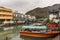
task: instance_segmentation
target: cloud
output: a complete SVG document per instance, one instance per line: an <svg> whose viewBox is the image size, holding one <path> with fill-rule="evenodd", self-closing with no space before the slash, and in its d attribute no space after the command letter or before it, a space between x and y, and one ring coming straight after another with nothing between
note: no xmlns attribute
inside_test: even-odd
<svg viewBox="0 0 60 40"><path fill-rule="evenodd" d="M56 1L58 0L0 0L0 6L2 6L13 9L14 10L16 10L20 12L26 13L28 11L37 7L44 7L52 5L58 3L60 3L60 0Z"/></svg>

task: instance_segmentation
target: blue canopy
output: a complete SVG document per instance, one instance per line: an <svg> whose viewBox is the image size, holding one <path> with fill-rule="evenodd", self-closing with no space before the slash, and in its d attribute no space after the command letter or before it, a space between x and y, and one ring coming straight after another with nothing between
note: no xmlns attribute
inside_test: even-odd
<svg viewBox="0 0 60 40"><path fill-rule="evenodd" d="M33 29L46 29L48 27L46 26L22 26L22 29L28 29L26 28Z"/></svg>

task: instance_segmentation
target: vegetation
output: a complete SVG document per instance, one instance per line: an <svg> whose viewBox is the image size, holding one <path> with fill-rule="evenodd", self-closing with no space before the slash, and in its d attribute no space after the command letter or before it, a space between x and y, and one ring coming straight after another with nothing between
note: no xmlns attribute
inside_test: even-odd
<svg viewBox="0 0 60 40"><path fill-rule="evenodd" d="M39 18L47 18L44 16L36 16L37 20Z"/></svg>
<svg viewBox="0 0 60 40"><path fill-rule="evenodd" d="M48 23L53 23L53 18L51 21L48 17L47 22Z"/></svg>

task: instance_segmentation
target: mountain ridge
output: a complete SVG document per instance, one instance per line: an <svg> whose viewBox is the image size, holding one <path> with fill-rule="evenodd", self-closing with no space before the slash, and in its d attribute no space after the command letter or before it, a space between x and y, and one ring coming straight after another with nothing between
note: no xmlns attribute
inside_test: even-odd
<svg viewBox="0 0 60 40"><path fill-rule="evenodd" d="M26 15L29 15L39 17L48 17L49 13L49 11L54 11L52 10L58 11L60 7L60 4L54 4L54 5L42 8L38 7L27 12L26 11Z"/></svg>

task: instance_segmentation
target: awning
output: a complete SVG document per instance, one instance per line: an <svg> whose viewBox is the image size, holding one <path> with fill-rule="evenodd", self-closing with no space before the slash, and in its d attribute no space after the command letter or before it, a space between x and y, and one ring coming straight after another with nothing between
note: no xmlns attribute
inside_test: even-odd
<svg viewBox="0 0 60 40"><path fill-rule="evenodd" d="M46 26L22 26L22 29L46 29L48 27Z"/></svg>

